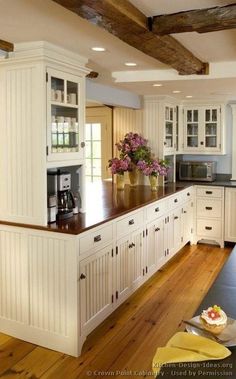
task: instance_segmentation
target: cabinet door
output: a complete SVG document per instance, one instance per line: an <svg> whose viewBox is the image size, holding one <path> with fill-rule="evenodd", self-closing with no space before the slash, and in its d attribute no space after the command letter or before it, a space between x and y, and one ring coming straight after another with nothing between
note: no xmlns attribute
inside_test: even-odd
<svg viewBox="0 0 236 379"><path fill-rule="evenodd" d="M192 202L190 201L183 205L181 219L181 245L184 246L187 242L191 241L192 237L193 225L193 209Z"/></svg>
<svg viewBox="0 0 236 379"><path fill-rule="evenodd" d="M111 283L112 275L112 246L110 245L80 262L79 269L80 302L81 322L81 328L83 333L87 334L92 330L110 313L112 306L112 281Z"/></svg>
<svg viewBox="0 0 236 379"><path fill-rule="evenodd" d="M140 229L133 233L132 232L132 236L131 241L132 247L130 250L130 265L131 279L131 283L132 289L136 288L142 283L144 272L143 273L144 267L144 243L143 230Z"/></svg>
<svg viewBox="0 0 236 379"><path fill-rule="evenodd" d="M166 261L171 258L171 256L175 253L174 236L174 222L173 215L170 215L164 218L164 251L165 259Z"/></svg>
<svg viewBox="0 0 236 379"><path fill-rule="evenodd" d="M175 142L176 144L175 137L175 124L176 120L175 113L175 107L173 106L165 106L165 122L164 141L164 150L165 154L169 153L173 153L175 149Z"/></svg>
<svg viewBox="0 0 236 379"><path fill-rule="evenodd" d="M184 149L190 151L195 151L199 149L200 143L203 141L200 141L200 108L194 107L196 108L185 108L184 111Z"/></svg>
<svg viewBox="0 0 236 379"><path fill-rule="evenodd" d="M128 297L131 291L131 286L130 263L130 250L132 249L132 245L129 235L125 237L118 240L116 248L115 275L116 279L115 288L114 286L116 300L121 303Z"/></svg>
<svg viewBox="0 0 236 379"><path fill-rule="evenodd" d="M172 216L173 220L173 230L174 248L174 253L180 249L181 248L182 240L181 220L182 214L182 210L183 209L179 208L175 210Z"/></svg>
<svg viewBox="0 0 236 379"><path fill-rule="evenodd" d="M220 115L221 117L220 107L208 107L203 110L204 114L204 146L207 152L221 151L220 134Z"/></svg>
<svg viewBox="0 0 236 379"><path fill-rule="evenodd" d="M157 267L157 248L156 243L157 245L157 240L156 236L157 232L155 231L157 227L157 222L155 221L147 225L146 233L147 237L146 242L146 246L145 265L145 271L146 271L148 275L150 275L156 271Z"/></svg>
<svg viewBox="0 0 236 379"><path fill-rule="evenodd" d="M50 69L47 70L47 113L48 131L47 135L48 139L47 146L47 161L58 161L72 159L81 159L84 157L83 148L84 117L83 116L83 79L73 75Z"/></svg>
<svg viewBox="0 0 236 379"><path fill-rule="evenodd" d="M225 235L224 240L227 241L236 242L236 212L234 211L236 208L236 188L226 188L225 193Z"/></svg>

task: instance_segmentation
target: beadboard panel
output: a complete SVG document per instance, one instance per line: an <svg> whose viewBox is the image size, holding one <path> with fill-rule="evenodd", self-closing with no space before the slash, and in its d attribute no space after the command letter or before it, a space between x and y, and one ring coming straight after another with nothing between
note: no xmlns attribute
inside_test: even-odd
<svg viewBox="0 0 236 379"><path fill-rule="evenodd" d="M0 317L6 319L25 324L28 323L29 317L29 304L28 297L29 299L28 278L28 267L27 246L26 237L23 233L11 232L1 230L0 233Z"/></svg>
<svg viewBox="0 0 236 379"><path fill-rule="evenodd" d="M121 108L115 107L113 111L113 130L114 144L120 140L123 139L124 135L129 132L135 132L143 134L142 125L142 110L136 110L128 108ZM114 147L114 156L118 156L118 152L115 146Z"/></svg>
<svg viewBox="0 0 236 379"><path fill-rule="evenodd" d="M97 318L96 322L98 322L98 314L99 316L99 323L105 318L111 307L112 286L111 279L111 253L112 247L108 246L86 259L80 262L80 290L82 303L81 304L81 325L82 329L87 331L87 333L95 327L94 322L94 318Z"/></svg>
<svg viewBox="0 0 236 379"><path fill-rule="evenodd" d="M147 138L152 151L155 155L155 156L159 156L158 146L160 137L159 135L160 131L159 130L159 126L160 106L156 101L146 100L144 104L144 132L145 138Z"/></svg>
<svg viewBox="0 0 236 379"><path fill-rule="evenodd" d="M45 154L44 148L46 136L45 129L47 124L43 122L46 112L45 105L41 100L44 87L40 82L42 73L36 65L28 65L20 68L10 67L2 69L0 82L1 86L1 105L3 109L0 126L0 131L2 140L1 157L2 162L1 169L2 176L4 179L0 185L0 215L1 219L15 222L20 222L36 224L46 224L46 201L44 193L46 193ZM40 199L36 203L35 198Z"/></svg>
<svg viewBox="0 0 236 379"><path fill-rule="evenodd" d="M30 325L34 327L49 331L64 336L69 336L68 327L69 321L68 306L68 302L70 298L70 283L69 253L69 241L55 238L48 238L36 235L29 235L29 275L30 297Z"/></svg>

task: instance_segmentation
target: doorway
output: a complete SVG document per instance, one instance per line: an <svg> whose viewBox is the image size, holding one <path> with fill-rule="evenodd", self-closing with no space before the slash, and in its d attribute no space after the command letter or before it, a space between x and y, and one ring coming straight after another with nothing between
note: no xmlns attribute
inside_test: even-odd
<svg viewBox="0 0 236 379"><path fill-rule="evenodd" d="M85 137L86 175L86 182L95 182L103 180L111 180L112 177L108 165L108 161L112 156L112 108L105 106L86 106L86 118L85 133Z"/></svg>

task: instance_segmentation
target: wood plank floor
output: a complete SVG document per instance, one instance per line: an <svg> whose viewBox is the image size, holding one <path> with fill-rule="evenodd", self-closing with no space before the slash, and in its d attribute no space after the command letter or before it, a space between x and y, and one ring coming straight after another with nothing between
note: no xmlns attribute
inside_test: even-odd
<svg viewBox="0 0 236 379"><path fill-rule="evenodd" d="M151 360L158 346L163 346L172 335L178 330L184 330L182 319L191 317L195 311L219 272L228 257L232 248L222 249L208 245L199 245L195 246L186 246L165 266L159 271L94 331L86 340L81 357L75 358L47 349L15 339L0 333L0 378L10 379L29 378L35 379L40 378L45 379L106 378L110 377L123 378L140 378L151 377Z"/></svg>

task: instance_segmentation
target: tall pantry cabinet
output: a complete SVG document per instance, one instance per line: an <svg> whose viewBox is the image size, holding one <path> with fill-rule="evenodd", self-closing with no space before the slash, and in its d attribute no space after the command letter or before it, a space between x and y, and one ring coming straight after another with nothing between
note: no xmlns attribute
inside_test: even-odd
<svg viewBox="0 0 236 379"><path fill-rule="evenodd" d="M15 44L15 51L6 58L0 60L0 130L1 138L0 161L0 171L2 180L0 182L0 219L4 221L38 225L47 225L47 169L55 167L72 166L84 167L84 161L83 142L80 137L83 136L84 122L84 102L85 94L84 90L85 76L89 71L85 66L87 60L75 54L46 42L32 42ZM75 128L75 137L79 136L76 148L65 151L59 149L52 151L52 116L62 116L63 111L66 116L73 116ZM47 81L50 73L50 80L54 81L50 89ZM65 86L65 92L59 85ZM81 186L85 180L81 177ZM80 173L83 177L83 168ZM55 97L60 95L59 100Z"/></svg>

